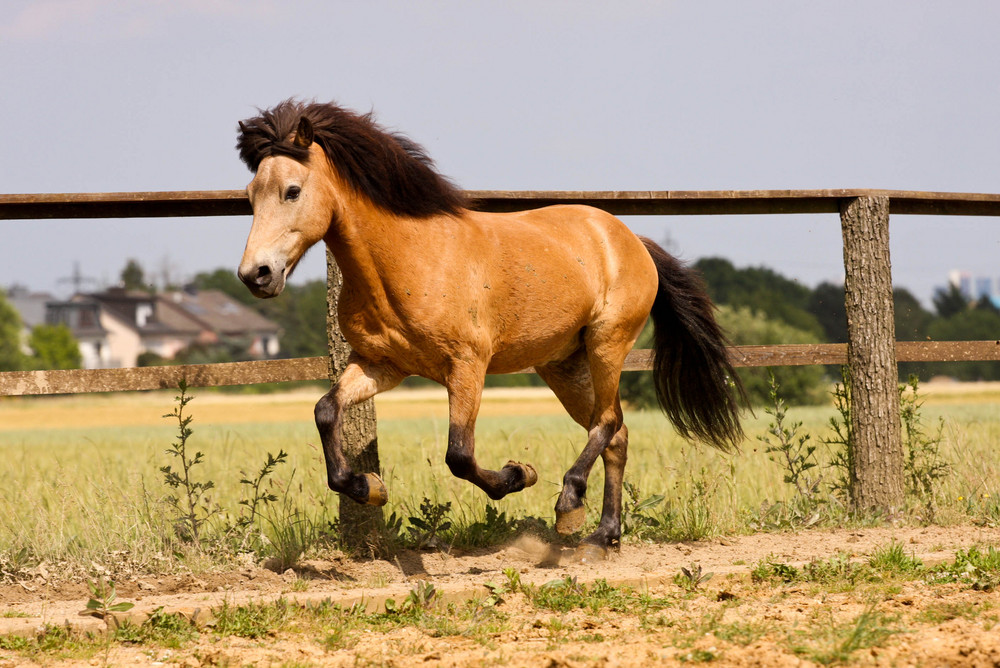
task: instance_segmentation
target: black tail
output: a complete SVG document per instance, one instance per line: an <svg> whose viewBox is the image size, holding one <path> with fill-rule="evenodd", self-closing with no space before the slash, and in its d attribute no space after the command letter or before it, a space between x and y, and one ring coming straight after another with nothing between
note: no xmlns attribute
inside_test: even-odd
<svg viewBox="0 0 1000 668"><path fill-rule="evenodd" d="M641 238L657 268L660 286L650 315L654 325L654 350L653 373L658 403L683 437L703 440L724 451L736 450L744 435L739 419L740 403L746 404L746 394L727 354L727 340L714 316L714 307L698 274L673 257L648 238Z"/></svg>

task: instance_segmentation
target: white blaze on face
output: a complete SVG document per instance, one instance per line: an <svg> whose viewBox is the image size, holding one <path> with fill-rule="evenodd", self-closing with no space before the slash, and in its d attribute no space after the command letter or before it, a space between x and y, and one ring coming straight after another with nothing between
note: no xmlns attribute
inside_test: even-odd
<svg viewBox="0 0 1000 668"><path fill-rule="evenodd" d="M273 156L261 161L256 174L247 189L254 215L252 225L238 273L240 277L256 297L276 297L282 290L286 279L307 249L322 238L324 231L321 217L318 225L316 205L323 199L311 194L310 169L307 165L285 156Z"/></svg>

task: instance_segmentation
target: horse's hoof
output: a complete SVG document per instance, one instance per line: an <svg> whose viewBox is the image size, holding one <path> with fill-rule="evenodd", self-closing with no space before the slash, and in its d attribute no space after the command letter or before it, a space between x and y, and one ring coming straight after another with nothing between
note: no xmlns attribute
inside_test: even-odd
<svg viewBox="0 0 1000 668"><path fill-rule="evenodd" d="M568 511L562 512L557 511L556 524L555 528L558 533L562 535L568 535L577 532L583 524L586 514L585 506L582 506Z"/></svg>
<svg viewBox="0 0 1000 668"><path fill-rule="evenodd" d="M595 563L606 560L608 556L608 550L596 544L592 543L584 542L577 547L573 556L573 561L577 563Z"/></svg>
<svg viewBox="0 0 1000 668"><path fill-rule="evenodd" d="M524 478L524 489L532 486L536 483L538 478L537 473L533 467L529 464L509 460L503 468L516 468L522 471Z"/></svg>
<svg viewBox="0 0 1000 668"><path fill-rule="evenodd" d="M387 504L388 496L386 488L380 476L374 473L365 473L368 484L368 497L366 502L368 505L381 506Z"/></svg>

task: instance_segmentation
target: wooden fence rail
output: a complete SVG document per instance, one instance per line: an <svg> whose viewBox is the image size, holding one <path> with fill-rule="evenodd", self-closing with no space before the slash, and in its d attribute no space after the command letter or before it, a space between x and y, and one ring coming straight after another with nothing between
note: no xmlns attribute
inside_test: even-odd
<svg viewBox="0 0 1000 668"><path fill-rule="evenodd" d="M515 211L562 203L586 204L620 215L694 215L839 213L841 202L860 197L888 197L892 214L1000 216L1000 194L922 192L866 189L835 189L827 190L681 191L465 191L480 211ZM0 194L0 219L83 219L251 215L251 210L245 190L223 190L219 191L188 191L47 194Z"/></svg>
<svg viewBox="0 0 1000 668"><path fill-rule="evenodd" d="M191 387L227 386L279 382L325 380L329 379L329 360L326 356L305 358L193 365L181 365L112 369L21 371L0 373L0 396L72 394L94 392L114 392L176 388L182 378ZM843 365L847 363L847 344L787 344L783 345L733 346L728 350L735 367L797 366L806 365ZM957 342L896 342L897 361L905 362L989 360L1000 361L1000 341L961 341ZM629 353L624 371L638 371L652 369L651 350L634 350ZM528 368L517 373L531 373L534 369Z"/></svg>

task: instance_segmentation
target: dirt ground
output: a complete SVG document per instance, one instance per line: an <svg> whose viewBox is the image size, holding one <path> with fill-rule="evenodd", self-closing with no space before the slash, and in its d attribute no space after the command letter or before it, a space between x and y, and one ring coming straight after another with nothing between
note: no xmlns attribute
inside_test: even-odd
<svg viewBox="0 0 1000 668"><path fill-rule="evenodd" d="M194 575L146 576L118 582L118 599L136 603L129 615L139 621L159 607L209 621L213 607L278 598L302 602L330 599L347 607L361 601L371 610L383 609L386 598L402 601L420 579L432 583L444 601L464 601L486 595L486 582L504 582L503 568L517 568L523 583L539 584L571 576L587 584L603 578L613 585L628 585L657 596L680 591L673 579L681 568L697 564L715 575L681 608L664 612L659 628L640 628L634 617L612 614L566 613L557 625L551 620L559 614L535 609L514 597L500 605L511 621L487 645L461 636L438 637L410 627L383 634L365 633L350 648L331 651L315 639L298 634L280 634L262 641L202 635L196 646L173 650L114 648L108 658L113 665L369 665L424 666L432 665L595 666L679 665L697 660L732 666L813 666L767 633L752 642L738 643L714 637L711 625L684 646L676 646L676 627L708 614L721 614L719 622L774 625L787 635L801 623L834 609L834 618L856 618L864 608L855 595L824 592L805 586L761 588L744 577L757 562L768 557L783 563L800 564L845 551L858 558L897 540L927 565L952 560L957 548L1000 544L1000 529L967 526L808 531L721 538L703 542L647 545L629 544L604 559L523 537L509 546L473 552L407 552L392 561L358 561L335 555L331 560L306 562L295 572L278 573L253 565L241 570ZM855 652L850 661L866 665L921 666L1000 666L1000 624L958 612L894 634L882 647ZM78 615L89 595L85 582L62 581L43 564L33 580L0 586L0 633L30 634L47 623L101 631L103 621ZM984 618L996 620L1000 595L957 585L929 585L914 581L878 603L882 612L906 611L909 620L922 610L993 610ZM554 631L567 625L588 630L584 640L554 641ZM102 665L105 658L51 663L46 665ZM0 652L0 667L23 665ZM731 599L740 604L720 607L718 601Z"/></svg>

